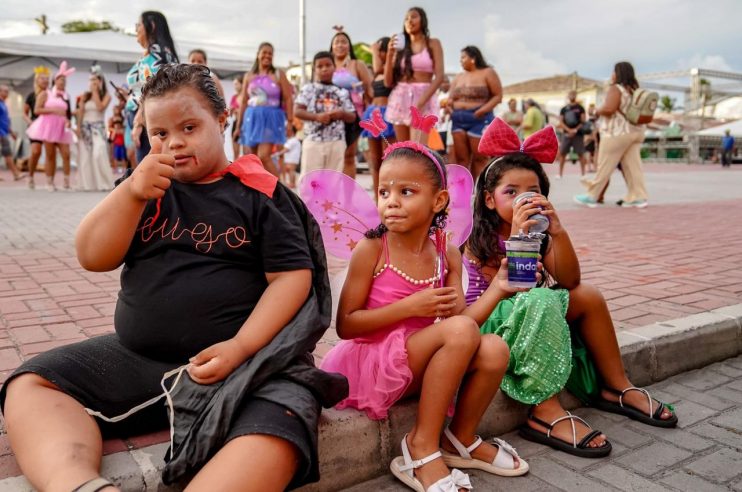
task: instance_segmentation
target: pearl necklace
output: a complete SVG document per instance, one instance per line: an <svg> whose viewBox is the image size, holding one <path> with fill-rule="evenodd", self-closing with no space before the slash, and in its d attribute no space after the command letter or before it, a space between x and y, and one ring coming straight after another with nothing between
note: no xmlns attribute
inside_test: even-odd
<svg viewBox="0 0 742 492"><path fill-rule="evenodd" d="M439 280L440 280L440 273L438 273L432 277L425 279L419 280L411 277L401 270L392 264L386 264L386 262L376 275L375 273L374 278L375 278L382 274L386 269L389 269L397 274L405 280L414 285L424 285L433 284ZM444 275L448 273L447 269L444 270Z"/></svg>

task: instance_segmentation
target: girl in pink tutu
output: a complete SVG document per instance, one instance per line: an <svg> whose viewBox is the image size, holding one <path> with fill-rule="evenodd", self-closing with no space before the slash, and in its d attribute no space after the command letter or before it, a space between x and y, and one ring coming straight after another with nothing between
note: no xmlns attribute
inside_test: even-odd
<svg viewBox="0 0 742 492"><path fill-rule="evenodd" d="M461 282L461 254L454 245L445 246L444 229L449 201L446 172L441 157L422 145L407 141L394 144L389 147L379 171L378 209L382 224L371 231L354 248L346 281L340 298L337 319L337 333L343 340L327 354L321 366L324 370L344 374L349 381L350 395L336 407L362 409L371 419L384 419L391 405L403 398L419 395L418 415L414 426L401 442L402 456L395 458L390 466L393 474L413 490L445 492L472 488L467 475L451 467L483 469L491 473L512 476L525 474L529 467L506 442L485 443L474 433L498 388L507 366L509 354L506 344L497 336L478 336L478 328L471 318L460 315L465 306ZM441 437L445 419L458 391L453 418ZM506 279L496 279L504 290L508 290Z"/></svg>
<svg viewBox="0 0 742 492"><path fill-rule="evenodd" d="M67 77L75 71L74 67L69 68L64 60L54 78L54 84L51 89L41 93L37 96L34 112L39 116L28 128L26 132L30 139L43 142L46 156L45 171L47 178L47 190L55 191L54 177L56 172L56 152L58 147L62 158L64 178L64 190L70 190L70 144L73 140L73 135L70 129L70 101L69 96L65 91Z"/></svg>

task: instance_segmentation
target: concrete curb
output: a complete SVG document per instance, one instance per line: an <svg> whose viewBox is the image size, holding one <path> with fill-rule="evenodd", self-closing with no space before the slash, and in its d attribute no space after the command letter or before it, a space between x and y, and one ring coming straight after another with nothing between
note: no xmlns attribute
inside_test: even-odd
<svg viewBox="0 0 742 492"><path fill-rule="evenodd" d="M660 322L620 332L618 338L627 372L634 383L642 386L663 380L673 375L708 365L742 353L742 303L674 320ZM325 410L320 421L320 452L322 481L302 488L302 492L334 491L372 479L387 472L388 463L398 454L398 444L414 422L416 403L410 402L393 407L387 420L371 421L360 412L350 411ZM164 464L163 458L168 444L164 443L111 454L104 457L102 474L127 491L176 491L181 487L165 487L160 481L160 471ZM478 430L483 436L499 435L511 431L525 421L526 407L507 398L500 391L489 408ZM0 479L0 491L24 492L33 490L23 476ZM580 402L564 391L560 396L566 408L578 407Z"/></svg>

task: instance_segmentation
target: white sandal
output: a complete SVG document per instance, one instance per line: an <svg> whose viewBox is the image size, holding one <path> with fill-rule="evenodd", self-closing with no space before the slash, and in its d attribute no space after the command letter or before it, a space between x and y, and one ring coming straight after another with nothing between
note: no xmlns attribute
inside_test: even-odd
<svg viewBox="0 0 742 492"><path fill-rule="evenodd" d="M428 456L418 460L412 460L407 443L407 435L405 435L401 443L403 456L399 456L393 459L390 465L390 469L393 475L409 487L417 492L458 492L462 488L468 490L472 490L472 486L468 475L454 468L449 475L439 480L426 489L424 489L422 484L414 475L414 470L442 456L441 451L437 451Z"/></svg>
<svg viewBox="0 0 742 492"><path fill-rule="evenodd" d="M493 443L498 446L498 451L492 463L473 458L470 453L477 448L484 442L478 435L473 444L466 448L454 435L447 427L443 433L458 452L458 455L446 452L445 449L442 453L444 461L448 467L457 467L465 469L478 469L496 475L510 477L519 476L523 475L529 471L529 465L521 458L513 447L505 441L497 438L493 438ZM519 458L519 468L515 468L515 458Z"/></svg>

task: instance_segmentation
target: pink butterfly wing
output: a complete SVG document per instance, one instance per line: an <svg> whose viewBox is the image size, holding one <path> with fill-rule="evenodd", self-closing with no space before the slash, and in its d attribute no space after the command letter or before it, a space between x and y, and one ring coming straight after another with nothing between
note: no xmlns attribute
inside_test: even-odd
<svg viewBox="0 0 742 492"><path fill-rule="evenodd" d="M438 117L434 115L425 115L422 122L420 126L421 131L426 134L430 132L437 122L438 121Z"/></svg>
<svg viewBox="0 0 742 492"><path fill-rule="evenodd" d="M464 243L471 233L473 225L472 202L472 198L474 183L472 176L468 170L464 167L456 164L450 164L446 166L448 181L448 188L450 199L448 218L446 230L451 241L458 246Z"/></svg>
<svg viewBox="0 0 742 492"><path fill-rule="evenodd" d="M417 108L416 106L410 106L411 120L411 126L417 128L421 125L422 116L420 112Z"/></svg>
<svg viewBox="0 0 742 492"><path fill-rule="evenodd" d="M369 194L357 182L341 172L330 170L316 170L306 174L299 184L299 194L319 224L326 250L330 253L341 258L349 259L356 244L363 238L366 231L377 226L380 222L377 210Z"/></svg>
<svg viewBox="0 0 742 492"><path fill-rule="evenodd" d="M387 124L384 120L382 116L381 112L378 108L373 111L371 116L374 123L380 130L380 132L385 130L387 128Z"/></svg>
<svg viewBox="0 0 742 492"><path fill-rule="evenodd" d="M365 129L375 137L377 137L380 135L381 131L380 129L374 122L366 120L362 120L359 124L361 128Z"/></svg>
<svg viewBox="0 0 742 492"><path fill-rule="evenodd" d="M425 133L429 133L438 120L437 116L431 114L427 115L422 115L418 109L414 106L410 106L411 118L411 126Z"/></svg>

